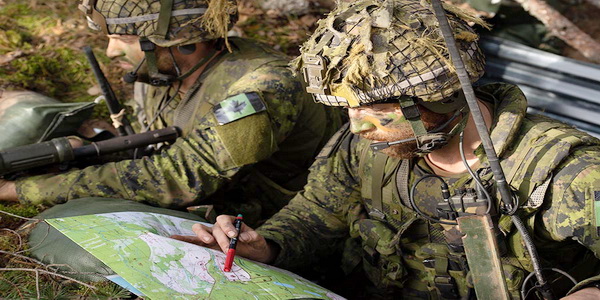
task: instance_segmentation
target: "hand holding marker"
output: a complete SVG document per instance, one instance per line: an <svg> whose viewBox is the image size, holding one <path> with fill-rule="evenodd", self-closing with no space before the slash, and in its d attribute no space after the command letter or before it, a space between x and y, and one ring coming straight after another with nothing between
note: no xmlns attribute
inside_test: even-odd
<svg viewBox="0 0 600 300"><path fill-rule="evenodd" d="M224 266L224 271L226 272L230 272L232 267L233 262L236 250L236 247L241 228L243 218L241 214L240 215L239 213L234 222L234 224L236 231L236 236L231 239Z"/></svg>

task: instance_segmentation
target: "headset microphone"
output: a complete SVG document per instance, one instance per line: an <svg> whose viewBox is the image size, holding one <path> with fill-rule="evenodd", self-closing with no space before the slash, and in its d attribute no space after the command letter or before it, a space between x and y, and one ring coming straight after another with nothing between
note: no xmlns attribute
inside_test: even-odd
<svg viewBox="0 0 600 300"><path fill-rule="evenodd" d="M378 142L372 143L370 144L370 148L374 151L379 151L390 147L394 145L414 141L417 139L413 137L414 138L410 138L396 141L388 142Z"/></svg>
<svg viewBox="0 0 600 300"><path fill-rule="evenodd" d="M447 144L449 138L452 134L448 134L440 132L445 128L453 121L459 116L465 112L463 111L467 108L466 106L461 109L457 110L449 119L439 126L429 131L427 137L418 141L420 145L419 150L423 153L428 153L438 148ZM370 144L370 148L374 151L380 151L384 149L388 148L394 145L401 144L414 141L417 141L416 137L409 138L395 141L387 142L375 142ZM453 131L460 127L455 126L451 131ZM465 117L463 125L466 125L466 119Z"/></svg>
<svg viewBox="0 0 600 300"><path fill-rule="evenodd" d="M123 76L123 80L127 83L133 83L136 81L138 76L137 73L142 65L145 61L145 56L139 63L133 71L129 72Z"/></svg>

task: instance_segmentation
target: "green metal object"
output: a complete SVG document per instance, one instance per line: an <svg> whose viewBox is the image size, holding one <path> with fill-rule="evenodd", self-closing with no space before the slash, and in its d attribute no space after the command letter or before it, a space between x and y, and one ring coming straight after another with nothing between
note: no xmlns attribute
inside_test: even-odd
<svg viewBox="0 0 600 300"><path fill-rule="evenodd" d="M37 93L29 91L0 91L0 127L2 130L0 137L0 150L7 149L19 146L46 141L58 137L72 135L76 134L83 121L89 118L96 103L91 102L79 103L63 103L59 101Z"/></svg>
<svg viewBox="0 0 600 300"><path fill-rule="evenodd" d="M489 215L476 215L461 217L457 219L460 230L464 235L463 240L466 255L476 293L478 299L487 299L508 300L510 299L500 259L499 251L494 232L492 220Z"/></svg>

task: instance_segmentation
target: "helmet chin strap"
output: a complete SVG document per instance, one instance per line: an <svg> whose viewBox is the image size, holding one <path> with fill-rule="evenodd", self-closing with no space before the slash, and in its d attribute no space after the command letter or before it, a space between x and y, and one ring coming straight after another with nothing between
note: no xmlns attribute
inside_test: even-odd
<svg viewBox="0 0 600 300"><path fill-rule="evenodd" d="M417 154L426 154L447 144L451 137L464 130L468 119L464 117L468 114L468 107L466 106L461 109L456 111L451 118L439 126L428 132L426 130L424 135L417 135L415 132L415 137L389 142L381 142L371 143L370 146L373 151L380 151L395 145L416 141L418 149ZM451 129L449 133L440 132L458 117L462 115L463 119ZM420 112L418 122L425 128L420 118ZM414 127L412 131L415 131Z"/></svg>
<svg viewBox="0 0 600 300"><path fill-rule="evenodd" d="M183 80L196 71L213 57L217 51L213 46L207 54L190 69L185 72L186 73L181 74L173 57L172 56L173 63L177 71L178 75L176 76L160 73L157 66L156 45L146 38L142 37L140 39L140 46L145 55L145 57L136 68L136 72L145 61L148 70L149 84L156 86L169 86L175 82Z"/></svg>
<svg viewBox="0 0 600 300"><path fill-rule="evenodd" d="M149 80L149 84L156 86L168 86L175 82L176 77L171 75L160 73L157 66L156 45L145 37L140 37L140 43L141 49L145 55L145 59L148 71Z"/></svg>

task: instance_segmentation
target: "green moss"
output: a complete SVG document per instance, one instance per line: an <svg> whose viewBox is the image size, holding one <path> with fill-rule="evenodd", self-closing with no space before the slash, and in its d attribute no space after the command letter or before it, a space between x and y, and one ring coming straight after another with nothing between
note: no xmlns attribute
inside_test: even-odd
<svg viewBox="0 0 600 300"><path fill-rule="evenodd" d="M14 60L7 67L0 70L0 86L7 86L12 85L39 92L56 99L66 102L70 102L89 101L91 97L84 92L92 84L87 63L83 54L67 48L58 48L49 50L45 49Z"/></svg>
<svg viewBox="0 0 600 300"><path fill-rule="evenodd" d="M4 235L0 235L0 249L4 251L18 251L21 249L15 249L18 245L15 241L16 236L12 236L7 234L2 234Z"/></svg>
<svg viewBox="0 0 600 300"><path fill-rule="evenodd" d="M36 216L40 211L40 207L27 204L22 204L0 204L0 210L6 212L16 215L24 217L29 218ZM2 227L6 228L15 229L23 223L23 219L6 215L0 213L0 215L2 222ZM5 247L0 247L3 249Z"/></svg>
<svg viewBox="0 0 600 300"><path fill-rule="evenodd" d="M11 2L13 3L8 2L0 8L0 14L5 15L13 15L17 16L28 15L32 13L31 9L28 7L27 3L26 3L19 1Z"/></svg>
<svg viewBox="0 0 600 300"><path fill-rule="evenodd" d="M56 24L56 19L50 17L30 16L24 16L17 19L18 25L22 26L30 30L35 31L41 31L53 26Z"/></svg>
<svg viewBox="0 0 600 300"><path fill-rule="evenodd" d="M32 36L25 28L18 26L11 22L10 18L4 18L0 17L0 54L6 54L4 53L20 50L26 51L31 49Z"/></svg>
<svg viewBox="0 0 600 300"><path fill-rule="evenodd" d="M0 204L0 210L28 218L34 217L35 215L39 214L40 210L40 207L32 205L26 204L22 204L18 203L20 204L14 204L10 205Z"/></svg>

